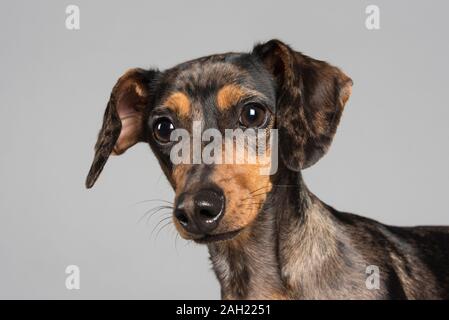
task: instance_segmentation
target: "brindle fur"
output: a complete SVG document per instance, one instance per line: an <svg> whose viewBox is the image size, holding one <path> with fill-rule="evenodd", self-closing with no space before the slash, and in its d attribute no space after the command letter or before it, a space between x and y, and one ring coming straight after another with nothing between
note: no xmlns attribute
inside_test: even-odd
<svg viewBox="0 0 449 320"><path fill-rule="evenodd" d="M219 228L220 232L243 229L234 239L208 243L212 264L221 286L221 294L224 299L449 299L449 227L424 227L404 228L387 226L360 216L340 212L325 204L309 191L303 182L301 170L317 162L329 148L352 87L352 80L337 68L294 51L279 40L272 40L264 44L257 45L251 53L229 53L205 57L184 63L165 71L134 69L121 78L113 89L96 146L96 154L86 182L87 187L92 187L111 153L122 153L134 143L144 141L149 143L178 197L181 191L193 193L204 186L217 185L224 190L226 197L226 212ZM204 128L234 128L238 110L233 101L240 101L241 88L254 93L254 99L261 99L274 114L268 127L279 129L281 159L277 173L267 178L254 175L257 167L233 168L228 165L173 165L169 159L169 148L158 145L151 134L151 122L156 113L174 109L178 114L177 125L190 130L193 119L201 121ZM366 267L374 264L380 268L380 289L368 289L366 285ZM195 239L177 225L182 237ZM244 206L245 196L255 201L252 206ZM175 106L177 100L182 100L182 105ZM162 105L168 99L170 106Z"/></svg>

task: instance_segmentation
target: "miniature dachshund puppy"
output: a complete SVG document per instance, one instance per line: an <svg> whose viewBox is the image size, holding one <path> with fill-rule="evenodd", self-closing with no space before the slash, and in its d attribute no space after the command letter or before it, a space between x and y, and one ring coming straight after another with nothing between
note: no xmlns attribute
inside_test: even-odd
<svg viewBox="0 0 449 320"><path fill-rule="evenodd" d="M220 283L222 299L449 299L449 227L392 227L353 214L340 212L324 203L308 190L302 178L301 171L317 162L327 151L333 139L345 105L351 93L353 81L338 68L300 53L277 39L255 46L250 53L229 53L213 55L186 62L164 71L155 70L131 69L118 80L112 91L95 148L95 156L86 181L87 189L92 187L111 154L119 155L138 142L148 142L175 193L173 221L181 237L208 245L213 268ZM174 145L170 134L176 129L183 129L192 134L194 121L201 122L202 129L213 128L223 133L226 129L255 128L270 132L277 129L279 162L276 172L270 175L259 174L259 164L177 164L171 161L170 152ZM274 153L269 146L265 153Z"/></svg>

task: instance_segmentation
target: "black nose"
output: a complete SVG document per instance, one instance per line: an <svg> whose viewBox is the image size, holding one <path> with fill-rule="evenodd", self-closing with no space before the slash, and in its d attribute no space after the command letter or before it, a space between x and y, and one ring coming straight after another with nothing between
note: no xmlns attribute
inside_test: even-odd
<svg viewBox="0 0 449 320"><path fill-rule="evenodd" d="M190 194L181 194L178 198L175 213L175 217L184 228L189 232L195 234L207 234L214 230L218 225L220 220L223 215L225 202L224 196L222 192L210 189L203 189L192 195Z"/></svg>

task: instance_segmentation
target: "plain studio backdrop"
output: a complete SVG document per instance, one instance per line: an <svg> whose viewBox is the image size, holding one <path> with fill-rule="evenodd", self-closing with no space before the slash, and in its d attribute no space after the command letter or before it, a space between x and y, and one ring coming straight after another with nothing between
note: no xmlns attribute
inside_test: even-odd
<svg viewBox="0 0 449 320"><path fill-rule="evenodd" d="M144 212L162 203L141 201L152 199L173 200L173 193L148 145L137 145L122 156L110 158L94 189L84 189L84 181L93 156L93 149L110 92L119 76L132 67L157 67L164 69L192 58L227 51L250 51L256 42L279 38L306 54L341 67L354 81L353 93L345 109L340 126L330 151L318 164L303 173L310 190L325 202L340 210L349 211L393 225L449 225L448 193L449 163L448 89L449 57L447 13L449 9L448 1L255 1L80 1L2 1L0 16L0 71L1 142L0 189L0 298L174 298L219 299L219 285L211 268L206 247L177 239L172 224L158 232L163 223L157 225L163 214L147 221ZM65 285L67 266L74 264L81 269L80 290L68 290ZM372 3L380 7L380 30L367 30L365 8ZM80 6L80 30L66 30L66 5Z"/></svg>

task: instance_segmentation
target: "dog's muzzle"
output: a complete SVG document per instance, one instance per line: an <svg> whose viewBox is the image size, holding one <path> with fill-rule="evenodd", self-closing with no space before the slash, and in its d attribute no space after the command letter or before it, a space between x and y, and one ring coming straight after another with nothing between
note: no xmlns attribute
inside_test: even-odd
<svg viewBox="0 0 449 320"><path fill-rule="evenodd" d="M224 214L225 208L225 197L221 191L212 189L203 189L193 194L189 193L183 193L178 198L174 213L175 217L183 228L189 233L193 235L206 235L211 233L218 226L220 221Z"/></svg>

